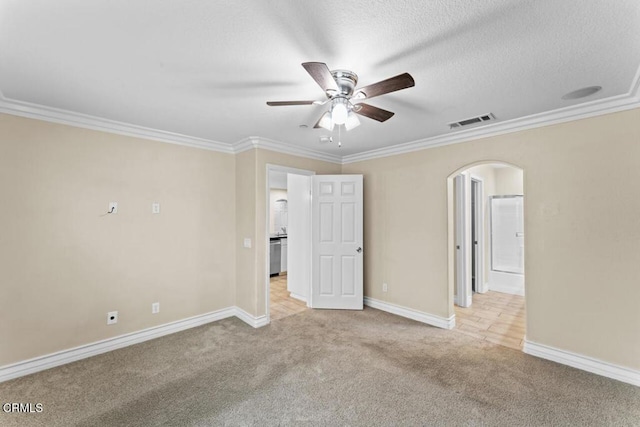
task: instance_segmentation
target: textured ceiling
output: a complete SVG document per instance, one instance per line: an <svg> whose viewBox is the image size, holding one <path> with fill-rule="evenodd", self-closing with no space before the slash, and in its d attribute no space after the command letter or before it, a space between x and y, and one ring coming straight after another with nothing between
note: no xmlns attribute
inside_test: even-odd
<svg viewBox="0 0 640 427"><path fill-rule="evenodd" d="M491 112L502 121L628 93L640 64L640 4L637 0L439 1L250 1L56 0L0 0L0 89L7 98L231 144L252 135L341 156L450 133L446 123ZM265 101L323 99L323 92L299 64L309 61L326 62L331 69L348 69L358 73L360 87L407 71L414 76L416 87L372 99L371 104L397 113L384 124L361 117L362 126L342 135L343 147L318 141L328 131L311 129L326 106L267 107ZM569 91L599 84L603 90L587 98L566 101L560 98Z"/></svg>

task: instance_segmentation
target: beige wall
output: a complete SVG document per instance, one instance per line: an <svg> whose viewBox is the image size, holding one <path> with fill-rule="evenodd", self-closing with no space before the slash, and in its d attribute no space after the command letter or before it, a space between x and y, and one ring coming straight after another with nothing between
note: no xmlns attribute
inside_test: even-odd
<svg viewBox="0 0 640 427"><path fill-rule="evenodd" d="M233 156L0 114L0 227L0 366L117 335L235 305L258 317L265 314L267 198L265 165L270 164L313 170L320 174L363 173L365 198L365 295L443 317L453 314L448 264L447 176L473 163L483 161L504 161L524 168L527 298L527 339L639 370L640 366L640 286L640 199L635 196L640 176L640 109L344 166L256 149ZM107 327L105 316L108 310L120 311L120 323ZM104 215L109 200L119 201L118 215ZM156 200L162 204L162 214L150 215L150 204ZM150 304L159 300L162 313L150 315ZM243 248L244 237L252 238L252 248ZM390 285L387 294L380 291L383 280Z"/></svg>
<svg viewBox="0 0 640 427"><path fill-rule="evenodd" d="M230 155L77 128L7 115L0 116L0 366L234 305L235 253L229 249L235 243L235 163ZM119 310L119 324L106 326L106 312ZM110 200L119 202L118 214L105 215ZM151 215L151 202L161 202L161 214ZM160 314L151 315L152 302L161 302Z"/></svg>
<svg viewBox="0 0 640 427"><path fill-rule="evenodd" d="M525 202L527 338L532 341L636 369L640 369L640 285L640 198L636 197L640 175L640 109L628 111L390 157L348 164L343 167L343 173L364 173L365 188L365 295L443 317L453 314L452 291L448 289L447 178L454 172L478 161L503 161L523 167ZM383 280L390 285L386 294L381 291Z"/></svg>
<svg viewBox="0 0 640 427"><path fill-rule="evenodd" d="M235 301L237 306L253 315L257 312L257 304L255 288L257 279L256 241L255 240L257 219L255 214L257 193L256 188L256 150L250 150L235 155L236 211L236 230L233 246L236 250L236 266ZM251 239L252 248L245 248L243 242L245 238Z"/></svg>
<svg viewBox="0 0 640 427"><path fill-rule="evenodd" d="M524 194L523 181L523 175L524 171L520 169L511 167L501 167L495 169L495 192L491 195L520 195Z"/></svg>

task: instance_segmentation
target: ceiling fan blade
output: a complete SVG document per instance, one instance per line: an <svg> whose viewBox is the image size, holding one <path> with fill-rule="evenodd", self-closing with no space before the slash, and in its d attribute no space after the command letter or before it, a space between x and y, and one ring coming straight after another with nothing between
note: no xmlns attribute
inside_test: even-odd
<svg viewBox="0 0 640 427"><path fill-rule="evenodd" d="M272 106L286 106L307 105L312 105L317 101L270 101L272 102L267 102L267 105Z"/></svg>
<svg viewBox="0 0 640 427"><path fill-rule="evenodd" d="M412 76L406 72L397 76L363 87L356 90L355 98L358 98L358 93L363 93L367 99L373 98L373 97L400 90L415 86L415 82Z"/></svg>
<svg viewBox="0 0 640 427"><path fill-rule="evenodd" d="M325 63L317 62L307 62L301 64L305 69L323 90L326 92L329 90L339 92L339 88L328 67Z"/></svg>
<svg viewBox="0 0 640 427"><path fill-rule="evenodd" d="M360 103L353 106L355 107L353 111L358 114L378 121L383 122L391 118L395 113L376 107L375 107L368 104Z"/></svg>

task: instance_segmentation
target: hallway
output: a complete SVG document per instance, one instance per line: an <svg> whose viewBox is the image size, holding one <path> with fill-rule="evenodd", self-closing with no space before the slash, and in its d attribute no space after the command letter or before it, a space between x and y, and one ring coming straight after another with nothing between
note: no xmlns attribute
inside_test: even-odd
<svg viewBox="0 0 640 427"><path fill-rule="evenodd" d="M287 274L270 277L270 317L271 321L280 319L299 313L308 309L305 303L289 296L289 292L287 290Z"/></svg>
<svg viewBox="0 0 640 427"><path fill-rule="evenodd" d="M478 293L473 293L473 304L467 308L454 306L456 315L456 326L454 330L467 335L519 350L522 349L525 333L525 302L523 296L509 294L491 291L482 294Z"/></svg>

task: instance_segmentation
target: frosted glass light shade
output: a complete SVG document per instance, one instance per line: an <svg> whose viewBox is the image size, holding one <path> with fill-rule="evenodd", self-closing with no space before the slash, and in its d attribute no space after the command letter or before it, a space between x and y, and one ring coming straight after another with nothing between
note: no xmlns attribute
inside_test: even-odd
<svg viewBox="0 0 640 427"><path fill-rule="evenodd" d="M346 122L348 115L348 111L345 103L341 102L336 102L332 109L332 119L334 124L342 125Z"/></svg>
<svg viewBox="0 0 640 427"><path fill-rule="evenodd" d="M331 115L329 112L325 112L318 123L318 127L319 126L329 131L332 131L334 127L334 124L332 120Z"/></svg>
<svg viewBox="0 0 640 427"><path fill-rule="evenodd" d="M357 116L353 111L349 111L347 118L345 122L345 129L348 131L360 125L360 122Z"/></svg>

